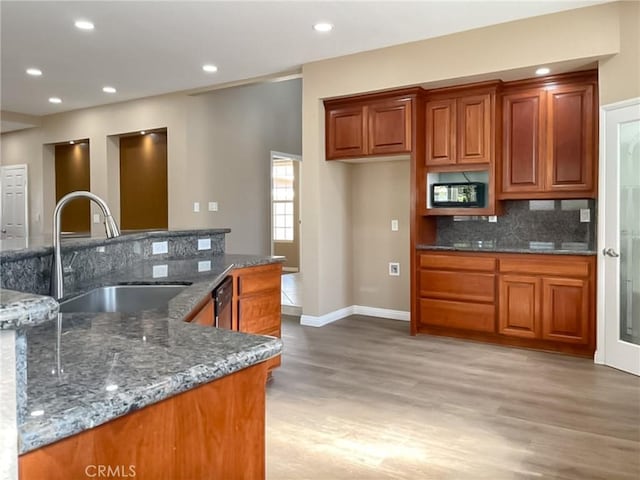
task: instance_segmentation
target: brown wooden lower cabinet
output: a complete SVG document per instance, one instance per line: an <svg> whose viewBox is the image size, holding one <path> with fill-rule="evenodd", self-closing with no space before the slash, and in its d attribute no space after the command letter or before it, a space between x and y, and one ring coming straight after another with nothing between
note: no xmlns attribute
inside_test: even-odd
<svg viewBox="0 0 640 480"><path fill-rule="evenodd" d="M233 279L233 288L231 329L240 332L281 337L281 286L282 264L276 263L236 269L231 272ZM214 310L214 304L211 294L198 304L189 315L185 316L185 321L204 326L213 326L215 321ZM279 355L266 362L269 373L275 368L281 365L281 356Z"/></svg>
<svg viewBox="0 0 640 480"><path fill-rule="evenodd" d="M417 302L412 319L415 332L453 336L510 345L565 352L579 355L592 356L595 350L595 256L563 256L538 254L433 253L418 252L416 263L419 269L416 275Z"/></svg>
<svg viewBox="0 0 640 480"><path fill-rule="evenodd" d="M92 478L133 478L163 480L187 479L212 480L225 479L252 480L265 478L265 399L266 361L113 420L104 424L19 456L19 480L62 480Z"/></svg>
<svg viewBox="0 0 640 480"><path fill-rule="evenodd" d="M241 332L281 337L281 286L282 264L277 263L236 269L232 273L234 281L233 296L233 318L232 323L235 329ZM269 372L281 365L281 357L277 356L267 362Z"/></svg>

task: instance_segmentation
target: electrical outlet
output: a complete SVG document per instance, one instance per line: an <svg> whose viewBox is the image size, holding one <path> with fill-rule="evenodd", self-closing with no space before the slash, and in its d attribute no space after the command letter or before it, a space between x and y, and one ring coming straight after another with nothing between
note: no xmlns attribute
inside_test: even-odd
<svg viewBox="0 0 640 480"><path fill-rule="evenodd" d="M211 248L211 239L209 238L200 238L199 237L197 246L198 250L210 250Z"/></svg>
<svg viewBox="0 0 640 480"><path fill-rule="evenodd" d="M168 242L166 241L162 241L160 242L152 242L152 254L156 255L157 254L167 254L168 252Z"/></svg>
<svg viewBox="0 0 640 480"><path fill-rule="evenodd" d="M497 216L493 215L492 215L488 217L488 222L491 223L497 223Z"/></svg>
<svg viewBox="0 0 640 480"><path fill-rule="evenodd" d="M397 231L399 230L399 226L398 221L397 219L393 219L392 221L391 219L391 230L393 231Z"/></svg>
<svg viewBox="0 0 640 480"><path fill-rule="evenodd" d="M152 269L152 277L155 278L163 278L168 276L168 266L167 264L163 264L161 265L154 265Z"/></svg>
<svg viewBox="0 0 640 480"><path fill-rule="evenodd" d="M100 215L98 214L93 214L93 223L95 224L99 224L100 222Z"/></svg>
<svg viewBox="0 0 640 480"><path fill-rule="evenodd" d="M193 205L193 212L195 213L200 212L200 203L198 202L194 202Z"/></svg>
<svg viewBox="0 0 640 480"><path fill-rule="evenodd" d="M580 222L585 223L589 223L590 221L590 209L586 208L582 208L584 209L580 209Z"/></svg>
<svg viewBox="0 0 640 480"><path fill-rule="evenodd" d="M397 262L389 262L389 275L392 276L399 276L400 274L400 264Z"/></svg>
<svg viewBox="0 0 640 480"><path fill-rule="evenodd" d="M210 201L212 202L208 202L208 211L209 211L213 212L218 211L218 202Z"/></svg>
<svg viewBox="0 0 640 480"><path fill-rule="evenodd" d="M198 264L198 272L203 272L210 271L211 269L211 261L209 260L205 260L207 261L199 261Z"/></svg>

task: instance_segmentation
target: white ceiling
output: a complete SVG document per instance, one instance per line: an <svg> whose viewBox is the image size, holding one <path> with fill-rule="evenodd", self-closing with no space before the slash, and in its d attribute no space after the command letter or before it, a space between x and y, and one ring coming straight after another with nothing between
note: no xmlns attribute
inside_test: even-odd
<svg viewBox="0 0 640 480"><path fill-rule="evenodd" d="M1 110L37 116L177 91L211 87L221 84L298 69L304 63L413 41L527 17L586 6L603 2L566 0L544 1L278 1L247 2L243 1L48 1L42 2L1 0L0 5L1 27ZM311 28L317 21L328 21L335 26L330 34L319 34ZM95 23L95 30L87 32L76 29L73 22L78 19L87 19ZM218 73L206 74L200 67L205 63L213 63L219 67ZM24 71L29 67L41 68L42 77L29 77ZM102 93L102 86L116 86L117 94ZM47 102L52 95L62 98L63 104L54 105Z"/></svg>

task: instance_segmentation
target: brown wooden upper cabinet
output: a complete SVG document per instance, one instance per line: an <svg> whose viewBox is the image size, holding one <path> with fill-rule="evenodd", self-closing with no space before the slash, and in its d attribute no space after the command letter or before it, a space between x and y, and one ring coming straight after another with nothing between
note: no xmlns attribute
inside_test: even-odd
<svg viewBox="0 0 640 480"><path fill-rule="evenodd" d="M493 145L492 141L495 128L493 124L492 105L492 94L488 93L462 96L455 98L435 99L426 102L426 166L433 166L465 164L489 164L492 160Z"/></svg>
<svg viewBox="0 0 640 480"><path fill-rule="evenodd" d="M540 198L595 197L596 163L595 159L596 123L596 74L578 75L559 76L537 82L529 81L524 89L517 83L502 96L503 114L503 177L500 198Z"/></svg>
<svg viewBox="0 0 640 480"><path fill-rule="evenodd" d="M370 98L363 96L350 99L330 100L325 101L326 129L326 160L343 159L409 153L412 147L412 118L415 95L398 97L384 98L375 95Z"/></svg>

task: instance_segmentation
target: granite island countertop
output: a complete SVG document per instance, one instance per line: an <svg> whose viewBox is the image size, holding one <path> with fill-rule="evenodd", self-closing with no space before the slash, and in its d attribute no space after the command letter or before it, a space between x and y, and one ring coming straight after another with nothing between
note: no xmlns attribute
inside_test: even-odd
<svg viewBox="0 0 640 480"><path fill-rule="evenodd" d="M420 250L447 251L457 251L499 253L551 254L554 255L578 255L593 256L598 254L595 248L586 243L574 242L564 242L560 243L548 242L531 242L520 244L510 244L490 241L464 241L448 243L430 244L417 244L415 249Z"/></svg>
<svg viewBox="0 0 640 480"><path fill-rule="evenodd" d="M157 260L147 259L94 279L89 283L69 289L66 298L102 285L146 283L182 283L188 286L163 309L149 310L132 314L116 313L60 313L56 320L34 325L16 326L16 341L19 453L24 453L96 426L199 385L222 377L278 355L282 349L282 340L272 337L251 335L185 323L181 320L233 269L282 261L280 257L221 254L208 257Z"/></svg>

